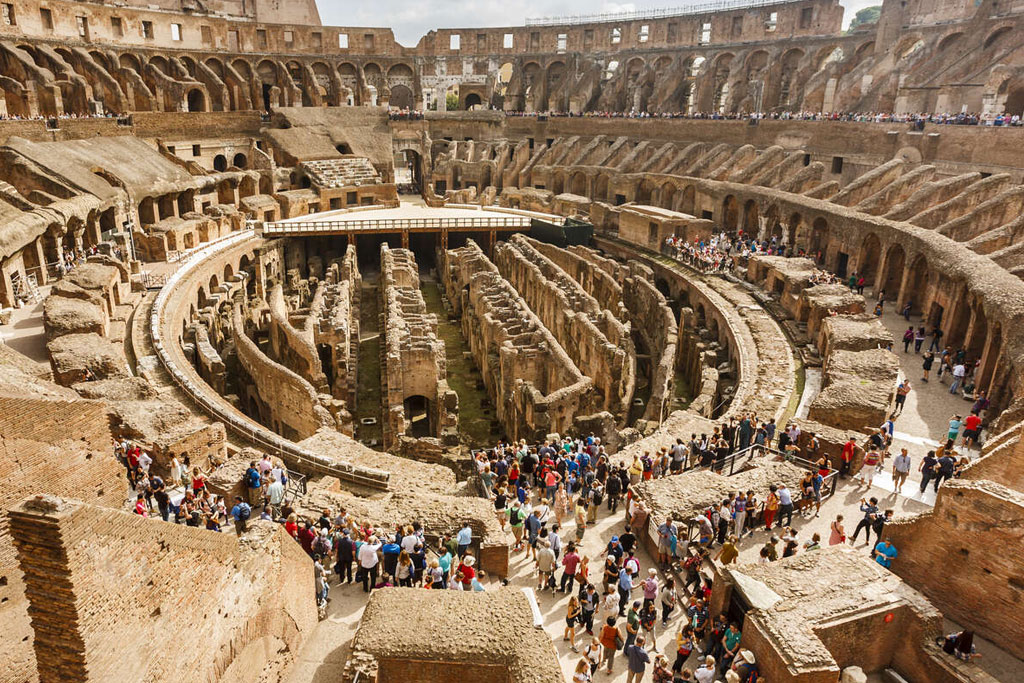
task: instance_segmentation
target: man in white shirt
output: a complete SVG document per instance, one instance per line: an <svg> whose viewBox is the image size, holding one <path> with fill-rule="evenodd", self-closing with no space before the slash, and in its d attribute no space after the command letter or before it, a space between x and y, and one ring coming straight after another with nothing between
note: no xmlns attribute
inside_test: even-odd
<svg viewBox="0 0 1024 683"><path fill-rule="evenodd" d="M281 509L285 495L285 490L283 484L271 475L267 493L272 515L275 520L281 518Z"/></svg>
<svg viewBox="0 0 1024 683"><path fill-rule="evenodd" d="M379 560L377 553L381 549L382 545L375 536L371 536L368 540L361 545L358 552L358 558L362 576L363 591L369 593L376 583L378 570Z"/></svg>
<svg viewBox="0 0 1024 683"><path fill-rule="evenodd" d="M965 374L965 367L962 362L958 362L953 368L952 372L953 380L948 393L955 394L963 382Z"/></svg>
<svg viewBox="0 0 1024 683"><path fill-rule="evenodd" d="M911 468L911 459L906 448L902 448L900 454L894 459L892 475L896 492L900 493L903 486L907 479Z"/></svg>
<svg viewBox="0 0 1024 683"><path fill-rule="evenodd" d="M142 451L138 459L140 469L144 472L148 473L150 466L153 461L151 456L146 451Z"/></svg>

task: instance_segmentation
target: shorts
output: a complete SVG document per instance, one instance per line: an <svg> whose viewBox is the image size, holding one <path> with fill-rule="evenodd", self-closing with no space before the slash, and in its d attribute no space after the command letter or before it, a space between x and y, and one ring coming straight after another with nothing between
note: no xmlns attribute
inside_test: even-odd
<svg viewBox="0 0 1024 683"><path fill-rule="evenodd" d="M566 620L566 624L567 628L572 628L575 626L577 618L573 617L567 617Z"/></svg>
<svg viewBox="0 0 1024 683"><path fill-rule="evenodd" d="M976 430L965 430L963 433L964 440L970 439L973 440L977 440L978 434Z"/></svg>
<svg viewBox="0 0 1024 683"><path fill-rule="evenodd" d="M664 544L659 543L658 550L659 554L666 555L671 555L671 548Z"/></svg>

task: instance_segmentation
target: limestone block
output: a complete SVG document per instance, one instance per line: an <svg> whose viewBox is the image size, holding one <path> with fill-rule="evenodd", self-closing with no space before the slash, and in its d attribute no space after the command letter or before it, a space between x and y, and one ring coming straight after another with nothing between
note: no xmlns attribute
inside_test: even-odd
<svg viewBox="0 0 1024 683"><path fill-rule="evenodd" d="M859 666L852 666L844 669L841 674L840 683L866 683L868 679L866 675Z"/></svg>
<svg viewBox="0 0 1024 683"><path fill-rule="evenodd" d="M121 347L94 333L69 334L50 341L47 345L55 380L62 385L69 386L84 379L88 369L96 379L123 378L130 375Z"/></svg>
<svg viewBox="0 0 1024 683"><path fill-rule="evenodd" d="M108 317L105 311L101 306L86 300L74 299L61 296L49 296L44 303L43 320L47 339L52 339L69 334L88 333L93 333L106 337L108 332Z"/></svg>

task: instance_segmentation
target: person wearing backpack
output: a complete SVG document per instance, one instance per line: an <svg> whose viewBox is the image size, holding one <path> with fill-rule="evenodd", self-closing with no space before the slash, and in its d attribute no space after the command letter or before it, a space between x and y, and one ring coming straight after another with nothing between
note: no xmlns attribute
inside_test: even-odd
<svg viewBox="0 0 1024 683"><path fill-rule="evenodd" d="M247 531L247 522L251 516L251 509L250 505L244 502L240 496L235 496L235 503L231 510L231 514L235 522L236 533L239 535Z"/></svg>
<svg viewBox="0 0 1024 683"><path fill-rule="evenodd" d="M245 473L244 482L246 488L249 505L252 506L258 505L262 506L262 478L255 461L251 461Z"/></svg>

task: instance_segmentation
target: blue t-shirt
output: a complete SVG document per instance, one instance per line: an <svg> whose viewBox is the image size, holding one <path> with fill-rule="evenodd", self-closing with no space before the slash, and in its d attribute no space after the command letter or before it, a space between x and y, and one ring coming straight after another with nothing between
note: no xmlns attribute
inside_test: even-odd
<svg viewBox="0 0 1024 683"><path fill-rule="evenodd" d="M890 568L892 560L897 557L897 548L893 545L886 545L883 541L875 547L876 556L875 558L878 563L884 567Z"/></svg>
<svg viewBox="0 0 1024 683"><path fill-rule="evenodd" d="M471 527L464 527L458 532L457 537L457 543L460 545L470 545L472 537Z"/></svg>

